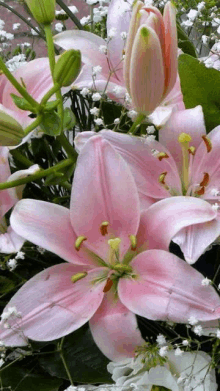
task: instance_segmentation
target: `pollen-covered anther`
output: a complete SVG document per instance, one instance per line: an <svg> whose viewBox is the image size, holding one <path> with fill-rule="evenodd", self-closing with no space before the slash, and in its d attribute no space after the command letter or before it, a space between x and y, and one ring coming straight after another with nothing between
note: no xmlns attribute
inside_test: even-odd
<svg viewBox="0 0 220 391"><path fill-rule="evenodd" d="M169 188L167 184L165 182L165 178L167 174L167 172L164 172L160 174L158 178L158 182L163 185L163 187L167 190L169 190Z"/></svg>
<svg viewBox="0 0 220 391"><path fill-rule="evenodd" d="M77 238L75 242L75 248L78 252L79 251L82 245L83 241L87 240L88 239L84 236L81 236L77 237Z"/></svg>
<svg viewBox="0 0 220 391"><path fill-rule="evenodd" d="M192 140L191 136L187 133L184 133L184 132L180 134L178 138L178 141L181 143L187 143L191 141Z"/></svg>
<svg viewBox="0 0 220 391"><path fill-rule="evenodd" d="M71 279L72 282L75 283L79 280L82 279L87 276L88 273L86 272L80 272L82 273L78 273L72 276Z"/></svg>
<svg viewBox="0 0 220 391"><path fill-rule="evenodd" d="M108 221L104 221L100 226L100 231L103 237L104 236L107 234L108 234L108 230L107 230L109 223Z"/></svg>
<svg viewBox="0 0 220 391"><path fill-rule="evenodd" d="M108 278L105 286L103 290L104 293L108 292L111 288L113 284L113 281L109 278Z"/></svg>
<svg viewBox="0 0 220 391"><path fill-rule="evenodd" d="M204 175L203 179L200 183L201 188L202 187L205 186L206 187L208 185L210 178L208 173L204 173Z"/></svg>
<svg viewBox="0 0 220 391"><path fill-rule="evenodd" d="M108 243L111 248L111 249L115 250L115 251L119 249L119 246L121 242L121 239L119 238L113 238L115 239L110 239L109 238Z"/></svg>
<svg viewBox="0 0 220 391"><path fill-rule="evenodd" d="M137 247L137 239L135 235L129 235L129 237L131 244L131 250L135 251Z"/></svg>
<svg viewBox="0 0 220 391"><path fill-rule="evenodd" d="M197 149L193 146L189 147L188 150L189 154L192 154L194 157L196 150Z"/></svg>
<svg viewBox="0 0 220 391"><path fill-rule="evenodd" d="M206 136L204 136L206 135L202 136L202 138L206 146L208 154L212 149L212 143L210 139Z"/></svg>
<svg viewBox="0 0 220 391"><path fill-rule="evenodd" d="M169 158L169 155L165 152L160 152L157 156L157 157L159 160L160 161L165 158Z"/></svg>

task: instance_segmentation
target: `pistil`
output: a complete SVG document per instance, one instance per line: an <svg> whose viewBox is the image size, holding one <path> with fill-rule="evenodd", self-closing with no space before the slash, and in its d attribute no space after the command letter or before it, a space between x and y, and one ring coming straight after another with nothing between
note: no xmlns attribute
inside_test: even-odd
<svg viewBox="0 0 220 391"><path fill-rule="evenodd" d="M185 194L187 191L189 184L189 142L191 141L191 137L189 134L185 133L181 133L179 136L178 140L181 145L182 153L182 177L183 193Z"/></svg>

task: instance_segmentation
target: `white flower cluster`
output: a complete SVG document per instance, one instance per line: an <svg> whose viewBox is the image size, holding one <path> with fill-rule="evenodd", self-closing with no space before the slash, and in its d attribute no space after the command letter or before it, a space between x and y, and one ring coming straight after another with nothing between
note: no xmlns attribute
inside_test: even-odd
<svg viewBox="0 0 220 391"><path fill-rule="evenodd" d="M8 307L6 311L5 309L1 316L1 323L5 324L4 325L4 328L10 328L10 324L8 322L9 319L16 318L20 318L21 316L21 312L17 311L16 307Z"/></svg>

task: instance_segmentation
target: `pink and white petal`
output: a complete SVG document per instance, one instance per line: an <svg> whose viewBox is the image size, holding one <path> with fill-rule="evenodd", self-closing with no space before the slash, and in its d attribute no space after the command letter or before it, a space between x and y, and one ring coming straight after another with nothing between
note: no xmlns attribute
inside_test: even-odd
<svg viewBox="0 0 220 391"><path fill-rule="evenodd" d="M211 221L199 224L194 224L188 227L184 228L177 233L172 240L179 245L184 255L186 261L190 264L194 264L198 259L215 240L220 234L220 219L215 219Z"/></svg>
<svg viewBox="0 0 220 391"><path fill-rule="evenodd" d="M14 195L11 195L9 189L4 190L0 191L0 221L7 211L17 202L17 197L14 197ZM7 147L1 147L0 145L0 183L5 182L6 182L8 178L11 174L9 165L8 160L8 153L9 151Z"/></svg>
<svg viewBox="0 0 220 391"><path fill-rule="evenodd" d="M109 248L107 241L113 235L121 239L120 251L122 256L130 246L129 235L135 235L138 229L140 216L138 192L131 172L126 163L110 144L100 136L96 136L91 138L85 145L78 158L77 166L75 171L71 199L70 216L73 227L77 235L88 237L83 244L103 259L107 256ZM107 235L102 236L100 230L101 224L106 221L109 223Z"/></svg>
<svg viewBox="0 0 220 391"><path fill-rule="evenodd" d="M123 80L123 72L122 67L123 65L122 60L123 52L125 44L125 40L121 36L122 32L128 33L130 20L131 20L131 1L127 2L119 0L112 0L109 5L107 19L107 33L112 29L116 30L115 36L109 41L108 45L109 59L112 69L117 69L116 74L119 80Z"/></svg>
<svg viewBox="0 0 220 391"><path fill-rule="evenodd" d="M149 249L159 249L168 250L171 239L183 228L195 224L210 222L216 218L217 213L208 202L195 197L181 196L173 197L161 200L150 206L146 211L142 212L141 217L139 230L137 236L139 246L147 243Z"/></svg>
<svg viewBox="0 0 220 391"><path fill-rule="evenodd" d="M159 39L153 29L147 26L147 24L141 26L138 30L133 43L130 64L130 94L136 111L148 115L155 110L162 100L164 88L164 70L162 52Z"/></svg>
<svg viewBox="0 0 220 391"><path fill-rule="evenodd" d="M206 135L206 131L202 107L198 106L192 109L182 110L173 113L169 119L166 123L165 126L160 129L159 134L159 141L169 150L173 157L179 170L181 171L182 165L182 152L180 143L178 142L178 138L181 133L185 133L189 134L193 138L190 144L196 148L201 144L201 136Z"/></svg>
<svg viewBox="0 0 220 391"><path fill-rule="evenodd" d="M137 255L130 265L137 276L136 278L121 278L119 282L118 289L119 298L126 307L131 311L141 316L154 320L168 320L176 322L187 323L189 318L193 316L200 321L208 321L220 318L220 299L213 286L204 286L200 283L204 277L184 261L173 254L162 250L150 250Z"/></svg>
<svg viewBox="0 0 220 391"><path fill-rule="evenodd" d="M126 308L119 300L115 301L114 295L112 292L108 292L105 296L98 310L90 320L90 327L94 340L101 351L112 361L121 361L129 357L134 357L135 349L138 345L142 345L144 341L138 328L137 321L135 315Z"/></svg>
<svg viewBox="0 0 220 391"><path fill-rule="evenodd" d="M4 325L1 321L0 332L0 338L5 342L6 346L14 346L27 343L24 337L39 341L50 341L64 336L79 328L91 318L101 303L104 294L103 289L106 281L94 285L93 280L101 275L107 269L101 268L96 268L90 271L86 266L82 266L64 263L48 268L30 279L13 297L9 302L3 312L7 311L9 307L16 307L17 311L21 313L21 317L7 320L10 326L11 324L11 329L4 329ZM88 273L83 279L79 280L74 284L71 280L72 275L85 271ZM24 338L21 344L21 332Z"/></svg>
<svg viewBox="0 0 220 391"><path fill-rule="evenodd" d="M19 235L9 226L6 233L0 233L0 253L5 253L7 254L19 252L22 247L25 241L25 239Z"/></svg>
<svg viewBox="0 0 220 391"><path fill-rule="evenodd" d="M12 227L17 234L21 234L25 239L54 253L61 257L61 258L74 264L84 265L87 264L94 264L88 256L82 251L78 253L74 248L76 239L76 236L71 225L70 217L68 209L59 205L37 200L26 199L18 202L13 210L10 221Z"/></svg>
<svg viewBox="0 0 220 391"><path fill-rule="evenodd" d="M40 168L38 164L37 164L30 166L28 169L22 170L17 171L10 175L7 181L13 181L15 180L24 178L30 175L34 174L40 170ZM21 185L14 188L9 188L8 191L9 193L16 201L22 198L22 193L25 186L26 185Z"/></svg>
<svg viewBox="0 0 220 391"><path fill-rule="evenodd" d="M109 73L109 69L106 58L105 54L100 52L99 47L106 44L105 40L100 37L99 36L89 32L81 30L68 30L53 36L54 43L66 50L72 49L81 50L82 62L88 65L97 66L99 65L102 66L102 73L108 75Z"/></svg>
<svg viewBox="0 0 220 391"><path fill-rule="evenodd" d="M178 43L177 39L176 16L176 10L174 5L169 1L164 8L163 17L165 29L165 60L164 58L166 72L165 73L165 85L164 96L167 96L174 86L176 81L178 66Z"/></svg>
<svg viewBox="0 0 220 391"><path fill-rule="evenodd" d="M90 138L99 135L96 132L92 131L84 131L86 132L82 132L78 133L74 139L74 142L75 148L78 154L80 153L82 149L85 145L85 144Z"/></svg>

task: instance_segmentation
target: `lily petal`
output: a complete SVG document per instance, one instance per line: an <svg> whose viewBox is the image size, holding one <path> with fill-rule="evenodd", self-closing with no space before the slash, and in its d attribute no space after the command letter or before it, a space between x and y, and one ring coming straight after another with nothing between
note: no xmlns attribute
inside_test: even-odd
<svg viewBox="0 0 220 391"><path fill-rule="evenodd" d="M109 248L107 240L113 237L119 237L122 241L120 247L120 251L122 256L130 246L129 235L136 235L138 228L140 215L139 208L139 200L136 186L132 175L126 163L108 142L101 137L97 136L92 138L86 143L79 156L77 165L74 176L74 184L72 189L71 200L70 214L72 225L77 235L87 237L84 245L97 254L104 260L107 256ZM108 222L108 235L101 236L100 229L102 222Z"/></svg>
<svg viewBox="0 0 220 391"><path fill-rule="evenodd" d="M16 307L17 311L21 313L21 317L7 320L11 327L5 330L2 321L0 327L0 338L5 342L6 346L27 345L26 337L38 341L50 341L66 335L77 329L87 322L93 315L101 303L104 294L103 290L105 283L93 284L92 281L99 276L103 268L98 268L91 271L85 266L74 265L63 263L49 268L36 275L25 284L13 297L9 302L4 311L11 307ZM74 284L70 279L73 275L82 272L89 273L83 279L79 280Z"/></svg>
<svg viewBox="0 0 220 391"><path fill-rule="evenodd" d="M135 315L126 308L119 300L115 303L113 295L110 291L103 299L102 303L96 313L90 320L90 328L95 341L100 350L111 360L116 361L120 361L130 357L134 357L135 348L139 345L142 345L144 342L139 331Z"/></svg>
<svg viewBox="0 0 220 391"><path fill-rule="evenodd" d="M9 191L11 189L8 189L0 191L0 221L7 211L17 202L17 197ZM8 155L9 151L7 147L1 147L0 145L0 183L5 182L6 182L8 178L11 174L9 165L8 160Z"/></svg>
<svg viewBox="0 0 220 391"><path fill-rule="evenodd" d="M202 286L201 282L204 277L198 272L185 262L176 256L163 250L149 250L138 255L130 264L137 277L133 279L129 278L120 279L118 287L118 291L119 297L123 304L131 311L141 316L154 320L170 320L175 322L188 323L188 319L193 316L200 321L206 321L220 318L220 299L213 286Z"/></svg>
<svg viewBox="0 0 220 391"><path fill-rule="evenodd" d="M77 253L74 247L76 239L76 236L71 225L69 213L69 209L58 205L42 201L27 199L18 202L13 210L10 221L12 227L17 234L21 233L25 239L54 253L61 257L63 259L72 263L81 265L84 264L94 264L88 256L87 258L83 252Z"/></svg>
<svg viewBox="0 0 220 391"><path fill-rule="evenodd" d="M146 211L142 212L139 229L137 237L140 246L141 245L147 242L149 249L159 249L168 250L171 239L183 228L195 224L204 223L213 220L217 217L217 212L213 210L211 205L203 200L195 197L179 196L164 199L150 206Z"/></svg>
<svg viewBox="0 0 220 391"><path fill-rule="evenodd" d="M5 253L7 254L19 252L25 241L25 239L17 234L13 229L9 226L6 233L0 233L0 253Z"/></svg>

